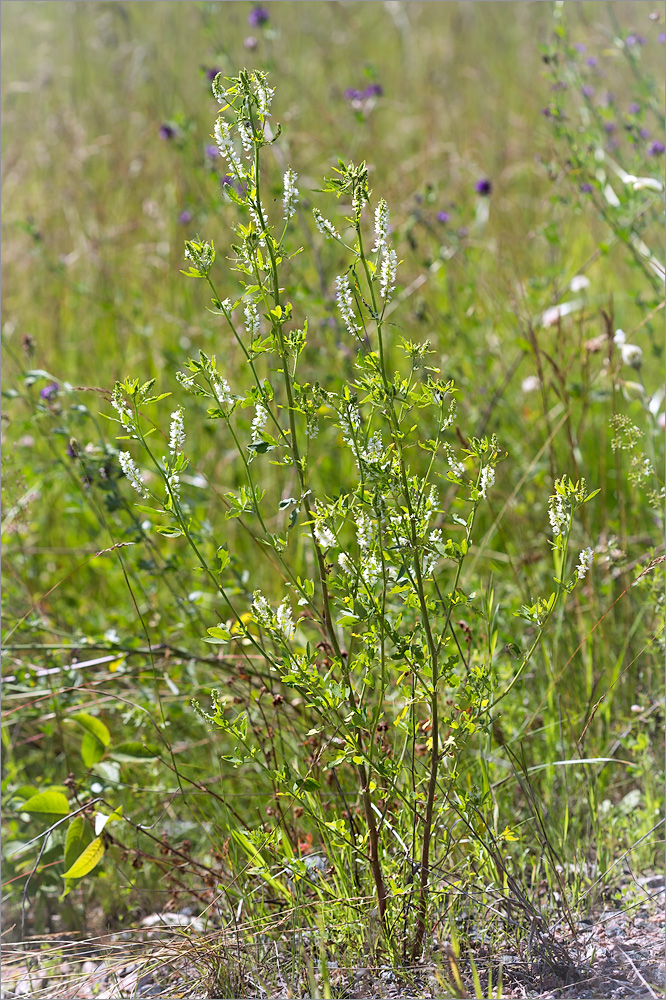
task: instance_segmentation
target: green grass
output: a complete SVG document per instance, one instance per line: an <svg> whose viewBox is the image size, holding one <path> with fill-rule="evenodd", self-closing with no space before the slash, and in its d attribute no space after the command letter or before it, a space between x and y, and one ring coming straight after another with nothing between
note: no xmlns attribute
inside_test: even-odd
<svg viewBox="0 0 666 1000"><path fill-rule="evenodd" d="M572 545L597 549L593 572L560 609L546 639L487 734L477 734L458 763L461 784L476 802L478 825L462 831L470 815L452 820L456 834L442 871L438 935L449 925L468 935L502 883L548 918L581 911L617 890L627 859L635 872L659 866L662 852L663 608L658 565L635 580L663 551L660 522L646 492L629 481L631 452L611 450L611 414L624 413L644 431L641 445L663 482L662 436L646 405L663 381L663 292L631 249L634 230L653 249L663 243L658 201L648 192L613 214L601 196L579 191L595 164L584 139L576 140L573 85L560 131L541 111L557 99L544 55L557 23L546 3L273 3L255 49L246 48L248 3L4 3L3 84L4 620L3 711L5 858L5 904L20 922L21 896L40 844L10 855L45 827L20 811L29 789L63 784L81 805L92 795L124 808L125 823L109 825L105 861L60 903L64 828L53 835L29 884L29 929L83 928L93 898L114 927L171 904L213 913L223 884L225 914L244 900L243 922L288 943L297 976L334 954L366 966L384 947L353 884L351 852L325 886L297 884L289 905L275 885L265 889L235 828L265 839L276 810L272 789L247 768L230 769L218 758L231 750L189 707L191 697L207 706L213 686L243 703L262 680L246 676L241 661L199 641L224 613L179 540L161 539L136 512L115 458L108 392L122 376L149 378L185 408L192 477L191 490L206 552L228 543L235 599L245 611L256 586L277 597L282 583L260 557L260 546L238 521L224 519L224 494L244 481L232 443L181 391L173 376L188 354L215 353L234 384L246 379L243 358L210 305L204 283L183 278L182 240L197 235L216 242L216 290L233 297L236 279L224 264L237 211L220 187L221 162L205 159L216 106L202 68L262 68L277 89L273 115L284 131L268 160L267 204L280 197L285 162L299 171L301 195L297 235L305 250L288 265L286 293L311 330L303 372L326 387L356 374L333 301L333 278L343 266L337 248L318 239L308 210L315 205L336 222L340 206L317 190L339 158L369 163L371 188L390 203L401 267L394 333L433 344L432 364L461 388L457 423L465 434L496 433L507 455L477 526L463 584L485 600L494 585L498 686L508 683L516 667L509 648L529 646L531 630L511 613L553 585L546 503L554 477L566 472L602 492L582 510ZM663 130L660 22L649 20L650 4L583 2L564 14L570 36L601 59L596 93L615 91L615 105L599 104L584 136L600 136L602 120L617 120L625 170L661 176L664 160L635 153L625 135L629 103L638 100L653 138ZM104 719L115 747L132 739L162 745L162 762L105 759L88 767L80 757L82 731L70 718L82 710ZM620 326L644 352L640 373L618 363L604 370L608 339L595 352L588 342ZM585 309L560 327L539 324L543 311L563 299L572 276L589 277ZM352 468L332 438L315 471L322 488L334 495ZM374 106L357 115L343 93L373 81L384 87ZM269 500L296 494L289 470L266 467ZM647 36L637 62L614 43L619 27ZM267 722L295 732L295 716L272 705ZM475 650L485 646L484 623L470 615L465 621ZM64 387L52 405L38 398L51 376ZM314 831L306 817L291 819L297 842ZM304 927L319 941L298 964ZM272 841L262 856L275 874L281 854ZM474 194L480 177L493 180L490 200ZM527 391L523 380L541 372L544 390ZM341 770L342 788L357 806L353 781ZM306 547L298 540L293 558L306 571ZM177 126L176 139L158 137L164 121ZM71 665L114 654L117 659L72 669ZM82 457L73 461L64 451L73 437ZM150 411L163 429L168 411ZM410 836L392 811L398 836ZM224 975L233 976L225 943ZM392 347L389 366L404 363Z"/></svg>

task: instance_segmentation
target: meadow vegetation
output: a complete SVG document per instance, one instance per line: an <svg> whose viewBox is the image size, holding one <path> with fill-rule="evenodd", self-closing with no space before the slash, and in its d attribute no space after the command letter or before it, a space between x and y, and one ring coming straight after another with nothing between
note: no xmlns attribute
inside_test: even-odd
<svg viewBox="0 0 666 1000"><path fill-rule="evenodd" d="M517 982L565 984L586 974L575 946L581 920L605 902L628 908L646 895L639 879L663 868L663 427L663 10L647 3L545 3L20 3L3 5L3 549L3 913L10 937L128 929L153 913L181 917L195 929L181 944L198 996L339 995L355 968L373 969L422 990L426 971L448 995L500 996Z"/></svg>

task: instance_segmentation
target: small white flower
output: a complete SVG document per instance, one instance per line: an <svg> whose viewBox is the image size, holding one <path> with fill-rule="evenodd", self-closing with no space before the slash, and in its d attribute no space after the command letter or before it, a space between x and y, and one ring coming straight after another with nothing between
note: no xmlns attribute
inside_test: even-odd
<svg viewBox="0 0 666 1000"><path fill-rule="evenodd" d="M576 275L571 280L569 286L570 290L574 293L582 291L588 288L591 284L589 279L584 275Z"/></svg>
<svg viewBox="0 0 666 1000"><path fill-rule="evenodd" d="M290 167L284 172L283 183L283 204L284 212L283 217L285 221L289 220L295 213L299 192L296 186L297 174Z"/></svg>
<svg viewBox="0 0 666 1000"><path fill-rule="evenodd" d="M245 304L244 308L245 324L246 331L250 337L254 338L259 334L260 324L260 320L256 303L249 299Z"/></svg>
<svg viewBox="0 0 666 1000"><path fill-rule="evenodd" d="M397 255L395 249L388 249L383 257L380 270L380 293L381 297L390 300L391 294L395 287L397 271Z"/></svg>
<svg viewBox="0 0 666 1000"><path fill-rule="evenodd" d="M182 407L171 413L171 419L169 443L169 451L173 454L181 450L185 440L184 415Z"/></svg>
<svg viewBox="0 0 666 1000"><path fill-rule="evenodd" d="M348 275L345 274L336 278L337 296L338 306L344 323L349 333L356 336L359 332L359 328L355 318L353 297Z"/></svg>
<svg viewBox="0 0 666 1000"><path fill-rule="evenodd" d="M626 341L626 334L622 329L618 328L614 334L613 341L616 346L621 347L625 345Z"/></svg>
<svg viewBox="0 0 666 1000"><path fill-rule="evenodd" d="M495 469L491 466L485 466L481 472L479 484L479 493L481 497L486 498L488 489L494 485L495 481Z"/></svg>
<svg viewBox="0 0 666 1000"><path fill-rule="evenodd" d="M628 343L625 343L621 345L620 351L623 364L628 365L637 369L641 367L643 353L641 348L636 345Z"/></svg>
<svg viewBox="0 0 666 1000"><path fill-rule="evenodd" d="M295 634L295 625L293 621L292 611L287 598L279 605L276 614L276 619L278 628L286 640L292 640Z"/></svg>
<svg viewBox="0 0 666 1000"><path fill-rule="evenodd" d="M361 569L361 575L363 580L369 587L374 585L379 579L381 571L381 567L377 558L373 555L365 555Z"/></svg>
<svg viewBox="0 0 666 1000"><path fill-rule="evenodd" d="M340 235L331 222L326 219L317 208L313 208L313 214L317 228L327 239L332 238L341 239Z"/></svg>
<svg viewBox="0 0 666 1000"><path fill-rule="evenodd" d="M180 478L178 474L174 473L169 473L167 476L167 481L168 491L176 500L180 500Z"/></svg>
<svg viewBox="0 0 666 1000"><path fill-rule="evenodd" d="M540 381L537 375L530 375L523 379L521 383L521 391L526 394L538 390L540 386Z"/></svg>
<svg viewBox="0 0 666 1000"><path fill-rule="evenodd" d="M260 205L261 211L261 215L255 206L252 202L248 202L248 206L249 212L254 223L258 233L261 234L259 241L260 246L265 247L265 238L263 234L268 227L267 215L263 205ZM263 218L265 225L261 223Z"/></svg>
<svg viewBox="0 0 666 1000"><path fill-rule="evenodd" d="M378 252L387 250L387 240L389 225L389 209L386 201L382 198L379 202L375 210L375 243L372 248L372 252Z"/></svg>
<svg viewBox="0 0 666 1000"><path fill-rule="evenodd" d="M580 299L574 299L546 309L542 315L541 322L544 327L548 327L556 325L560 320L581 308L584 304L584 300Z"/></svg>
<svg viewBox="0 0 666 1000"><path fill-rule="evenodd" d="M266 118L270 116L270 108L274 94L274 88L270 88L266 86L265 79L262 74L254 73L253 80L255 84L258 103L258 108L259 114Z"/></svg>
<svg viewBox="0 0 666 1000"><path fill-rule="evenodd" d="M138 493L144 497L150 496L144 486L144 480L136 464L132 458L129 452L120 452L118 457L121 468L131 485Z"/></svg>
<svg viewBox="0 0 666 1000"><path fill-rule="evenodd" d="M577 576L579 580L584 579L593 561L594 555L593 548L588 547L580 551L579 558L579 562L577 568Z"/></svg>
<svg viewBox="0 0 666 1000"><path fill-rule="evenodd" d="M125 402L119 390L114 390L111 399L111 403L118 413L120 418L121 425L126 431L131 431L134 419L132 411Z"/></svg>
<svg viewBox="0 0 666 1000"><path fill-rule="evenodd" d="M262 433L266 425L268 416L268 412L265 406L258 402L255 407L255 416L252 422L251 429L251 440L254 442L260 439Z"/></svg>

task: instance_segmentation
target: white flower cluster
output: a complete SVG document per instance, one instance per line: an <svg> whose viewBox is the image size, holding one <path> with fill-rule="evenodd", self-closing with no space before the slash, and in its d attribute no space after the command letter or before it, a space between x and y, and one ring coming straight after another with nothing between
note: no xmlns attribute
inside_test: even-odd
<svg viewBox="0 0 666 1000"><path fill-rule="evenodd" d="M234 398L230 387L227 381L216 373L211 374L211 385L219 403L222 406L229 406L233 404Z"/></svg>
<svg viewBox="0 0 666 1000"><path fill-rule="evenodd" d="M486 498L488 489L494 485L495 481L495 469L491 466L485 466L481 472L479 483L479 495L484 498Z"/></svg>
<svg viewBox="0 0 666 1000"><path fill-rule="evenodd" d="M171 420L169 442L169 451L173 454L181 450L185 440L184 415L182 406L171 414Z"/></svg>
<svg viewBox="0 0 666 1000"><path fill-rule="evenodd" d="M375 210L375 243L372 248L372 252L379 252L387 250L387 240L389 225L389 210L386 200L381 198Z"/></svg>
<svg viewBox="0 0 666 1000"><path fill-rule="evenodd" d="M242 146L246 154L250 154L252 152L253 144L253 136L251 123L247 120L239 119L237 125L238 131Z"/></svg>
<svg viewBox="0 0 666 1000"><path fill-rule="evenodd" d="M214 136L221 153L226 160L234 169L238 176L242 176L244 172L242 162L233 144L229 123L224 118L220 117L216 121L214 128Z"/></svg>
<svg viewBox="0 0 666 1000"><path fill-rule="evenodd" d="M460 478L464 476L465 470L463 463L457 460L455 453L451 445L446 442L443 445L447 460L449 466L454 475Z"/></svg>
<svg viewBox="0 0 666 1000"><path fill-rule="evenodd" d="M381 566L377 557L373 555L366 555L363 560L361 567L361 575L363 580L368 587L373 586L379 580L381 573Z"/></svg>
<svg viewBox="0 0 666 1000"><path fill-rule="evenodd" d="M338 306L344 323L349 333L353 335L358 335L359 330L354 311L354 302L348 274L336 277L337 298Z"/></svg>
<svg viewBox="0 0 666 1000"><path fill-rule="evenodd" d="M145 488L143 478L136 464L132 458L129 452L120 452L118 456L119 462L123 472L134 489L143 497L150 496Z"/></svg>
<svg viewBox="0 0 666 1000"><path fill-rule="evenodd" d="M316 226L320 233L324 235L326 239L330 238L341 239L340 235L330 221L325 218L317 208L313 208L313 214Z"/></svg>
<svg viewBox="0 0 666 1000"><path fill-rule="evenodd" d="M338 557L338 563L343 572L347 575L351 576L354 572L354 565L348 553L344 552L341 552Z"/></svg>
<svg viewBox="0 0 666 1000"><path fill-rule="evenodd" d="M287 641L293 639L295 632L295 625L293 619L291 607L286 597L278 608L276 614L277 627Z"/></svg>
<svg viewBox="0 0 666 1000"><path fill-rule="evenodd" d="M395 286L397 271L397 255L395 249L389 248L384 253L380 269L380 295L389 301Z"/></svg>
<svg viewBox="0 0 666 1000"><path fill-rule="evenodd" d="M173 496L176 500L180 499L180 479L179 475L173 472L167 473L167 492Z"/></svg>
<svg viewBox="0 0 666 1000"><path fill-rule="evenodd" d="M295 214L298 201L299 192L296 186L296 182L298 175L289 167L285 172L283 178L283 204L284 212L283 217L286 222Z"/></svg>
<svg viewBox="0 0 666 1000"><path fill-rule="evenodd" d="M368 517L363 511L359 511L356 516L355 520L358 545L362 550L366 550L371 547L373 539L373 528L372 523Z"/></svg>
<svg viewBox="0 0 666 1000"><path fill-rule="evenodd" d="M267 422L268 412L265 406L258 402L255 407L255 416L253 419L251 426L251 438L252 442L259 440Z"/></svg>
<svg viewBox="0 0 666 1000"><path fill-rule="evenodd" d="M247 300L244 307L245 325L245 330L250 337L254 338L259 334L260 324L260 320L256 303L252 300Z"/></svg>
<svg viewBox="0 0 666 1000"><path fill-rule="evenodd" d="M268 602L260 590L253 592L252 611L253 616L258 623L269 630L278 632L287 641L293 639L295 632L295 624L293 620L292 610L286 597L279 606L275 616Z"/></svg>
<svg viewBox="0 0 666 1000"><path fill-rule="evenodd" d="M549 504L548 515L553 535L556 537L564 534L569 524L570 515L564 498L558 493L549 497Z"/></svg>
<svg viewBox="0 0 666 1000"><path fill-rule="evenodd" d="M594 553L592 548L588 547L580 551L579 560L577 567L577 576L579 580L584 579L594 559Z"/></svg>
<svg viewBox="0 0 666 1000"><path fill-rule="evenodd" d="M120 386L116 386L111 397L111 402L114 408L119 414L121 424L124 429L128 431L132 430L134 418L132 411L124 400Z"/></svg>
<svg viewBox="0 0 666 1000"><path fill-rule="evenodd" d="M248 202L248 207L251 217L260 236L259 243L260 247L266 247L265 238L263 234L268 227L268 220L266 211L260 203L261 214L252 202ZM262 219L263 218L264 222L262 225Z"/></svg>
<svg viewBox="0 0 666 1000"><path fill-rule="evenodd" d="M264 117L270 117L270 108L274 95L274 88L270 88L266 86L265 79L262 74L255 73L253 77L255 83L259 114Z"/></svg>
<svg viewBox="0 0 666 1000"><path fill-rule="evenodd" d="M325 510L316 504L314 514L314 534L317 541L322 548L330 548L336 546L337 542L335 536L325 521Z"/></svg>

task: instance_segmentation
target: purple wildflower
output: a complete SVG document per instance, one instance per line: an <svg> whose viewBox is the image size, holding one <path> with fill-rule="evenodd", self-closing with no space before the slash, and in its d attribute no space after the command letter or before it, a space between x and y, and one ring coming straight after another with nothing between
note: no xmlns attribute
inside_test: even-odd
<svg viewBox="0 0 666 1000"><path fill-rule="evenodd" d="M587 66L591 68L596 68L598 65L598 59L593 56L589 56L585 61Z"/></svg>
<svg viewBox="0 0 666 1000"><path fill-rule="evenodd" d="M232 175L226 174L220 178L220 183L223 188L231 184L232 184L233 179Z"/></svg>
<svg viewBox="0 0 666 1000"><path fill-rule="evenodd" d="M205 156L211 160L216 159L219 154L217 146L210 144L205 147Z"/></svg>
<svg viewBox="0 0 666 1000"><path fill-rule="evenodd" d="M259 5L252 8L252 10L248 16L248 22L251 27L261 27L271 18L266 8Z"/></svg>
<svg viewBox="0 0 666 1000"><path fill-rule="evenodd" d="M649 155L661 155L665 153L666 147L662 141L656 140L649 145L648 149Z"/></svg>
<svg viewBox="0 0 666 1000"><path fill-rule="evenodd" d="M247 50L252 51L256 49L258 45L258 40L253 36L247 36L244 40L243 45Z"/></svg>
<svg viewBox="0 0 666 1000"><path fill-rule="evenodd" d="M628 113L632 115L636 115L640 113L641 109L641 105L636 102L632 102L628 108Z"/></svg>
<svg viewBox="0 0 666 1000"><path fill-rule="evenodd" d="M580 185L580 191L583 193L589 194L593 192L594 189L592 184L585 182Z"/></svg>
<svg viewBox="0 0 666 1000"><path fill-rule="evenodd" d="M483 178L476 182L474 188L477 194L484 196L489 196L492 191L492 185L491 181L487 178Z"/></svg>
<svg viewBox="0 0 666 1000"><path fill-rule="evenodd" d="M625 44L631 47L637 45L642 46L646 44L646 40L644 36L634 33L630 33L625 40Z"/></svg>
<svg viewBox="0 0 666 1000"><path fill-rule="evenodd" d="M379 84L369 84L365 89L362 94L363 97L368 98L375 96L383 96L383 87Z"/></svg>
<svg viewBox="0 0 666 1000"><path fill-rule="evenodd" d="M363 100L363 92L355 88L347 88L344 93L345 100L354 101Z"/></svg>
<svg viewBox="0 0 666 1000"><path fill-rule="evenodd" d="M649 138L651 134L649 129L648 129L644 127L640 129L640 135L645 141Z"/></svg>
<svg viewBox="0 0 666 1000"><path fill-rule="evenodd" d="M192 220L193 217L192 212L186 209L182 211L179 215L178 220L180 224L185 225L189 224Z"/></svg>
<svg viewBox="0 0 666 1000"><path fill-rule="evenodd" d="M59 386L57 382L53 382L41 389L40 393L40 397L47 402L52 400L57 394L59 390Z"/></svg>
<svg viewBox="0 0 666 1000"><path fill-rule="evenodd" d="M595 91L593 86L586 84L581 87L581 92L583 96L589 99L593 98Z"/></svg>
<svg viewBox="0 0 666 1000"><path fill-rule="evenodd" d="M445 211L439 211L436 216L438 222L445 224L450 221L450 214Z"/></svg>
<svg viewBox="0 0 666 1000"><path fill-rule="evenodd" d="M167 123L165 123L160 126L159 131L159 135L161 139L168 140L172 139L176 135L176 131L174 127Z"/></svg>
<svg viewBox="0 0 666 1000"><path fill-rule="evenodd" d="M73 459L78 457L78 450L77 450L75 441L72 437L69 442L66 449L66 454L68 457Z"/></svg>
<svg viewBox="0 0 666 1000"><path fill-rule="evenodd" d="M223 70L217 67L210 67L205 69L205 75L207 80L211 82L215 80L216 76Z"/></svg>
<svg viewBox="0 0 666 1000"><path fill-rule="evenodd" d="M666 40L666 36L664 32L661 32L658 37L658 40L660 44L664 44Z"/></svg>
<svg viewBox="0 0 666 1000"><path fill-rule="evenodd" d="M463 227L465 226L459 228L458 233L459 238L463 239L467 237L468 235L468 231L467 227Z"/></svg>
<svg viewBox="0 0 666 1000"><path fill-rule="evenodd" d="M586 53L586 45L582 43L574 43L574 49L578 52L582 54Z"/></svg>
<svg viewBox="0 0 666 1000"><path fill-rule="evenodd" d="M605 132L610 135L615 132L617 127L615 123L611 121L606 121L603 126Z"/></svg>

